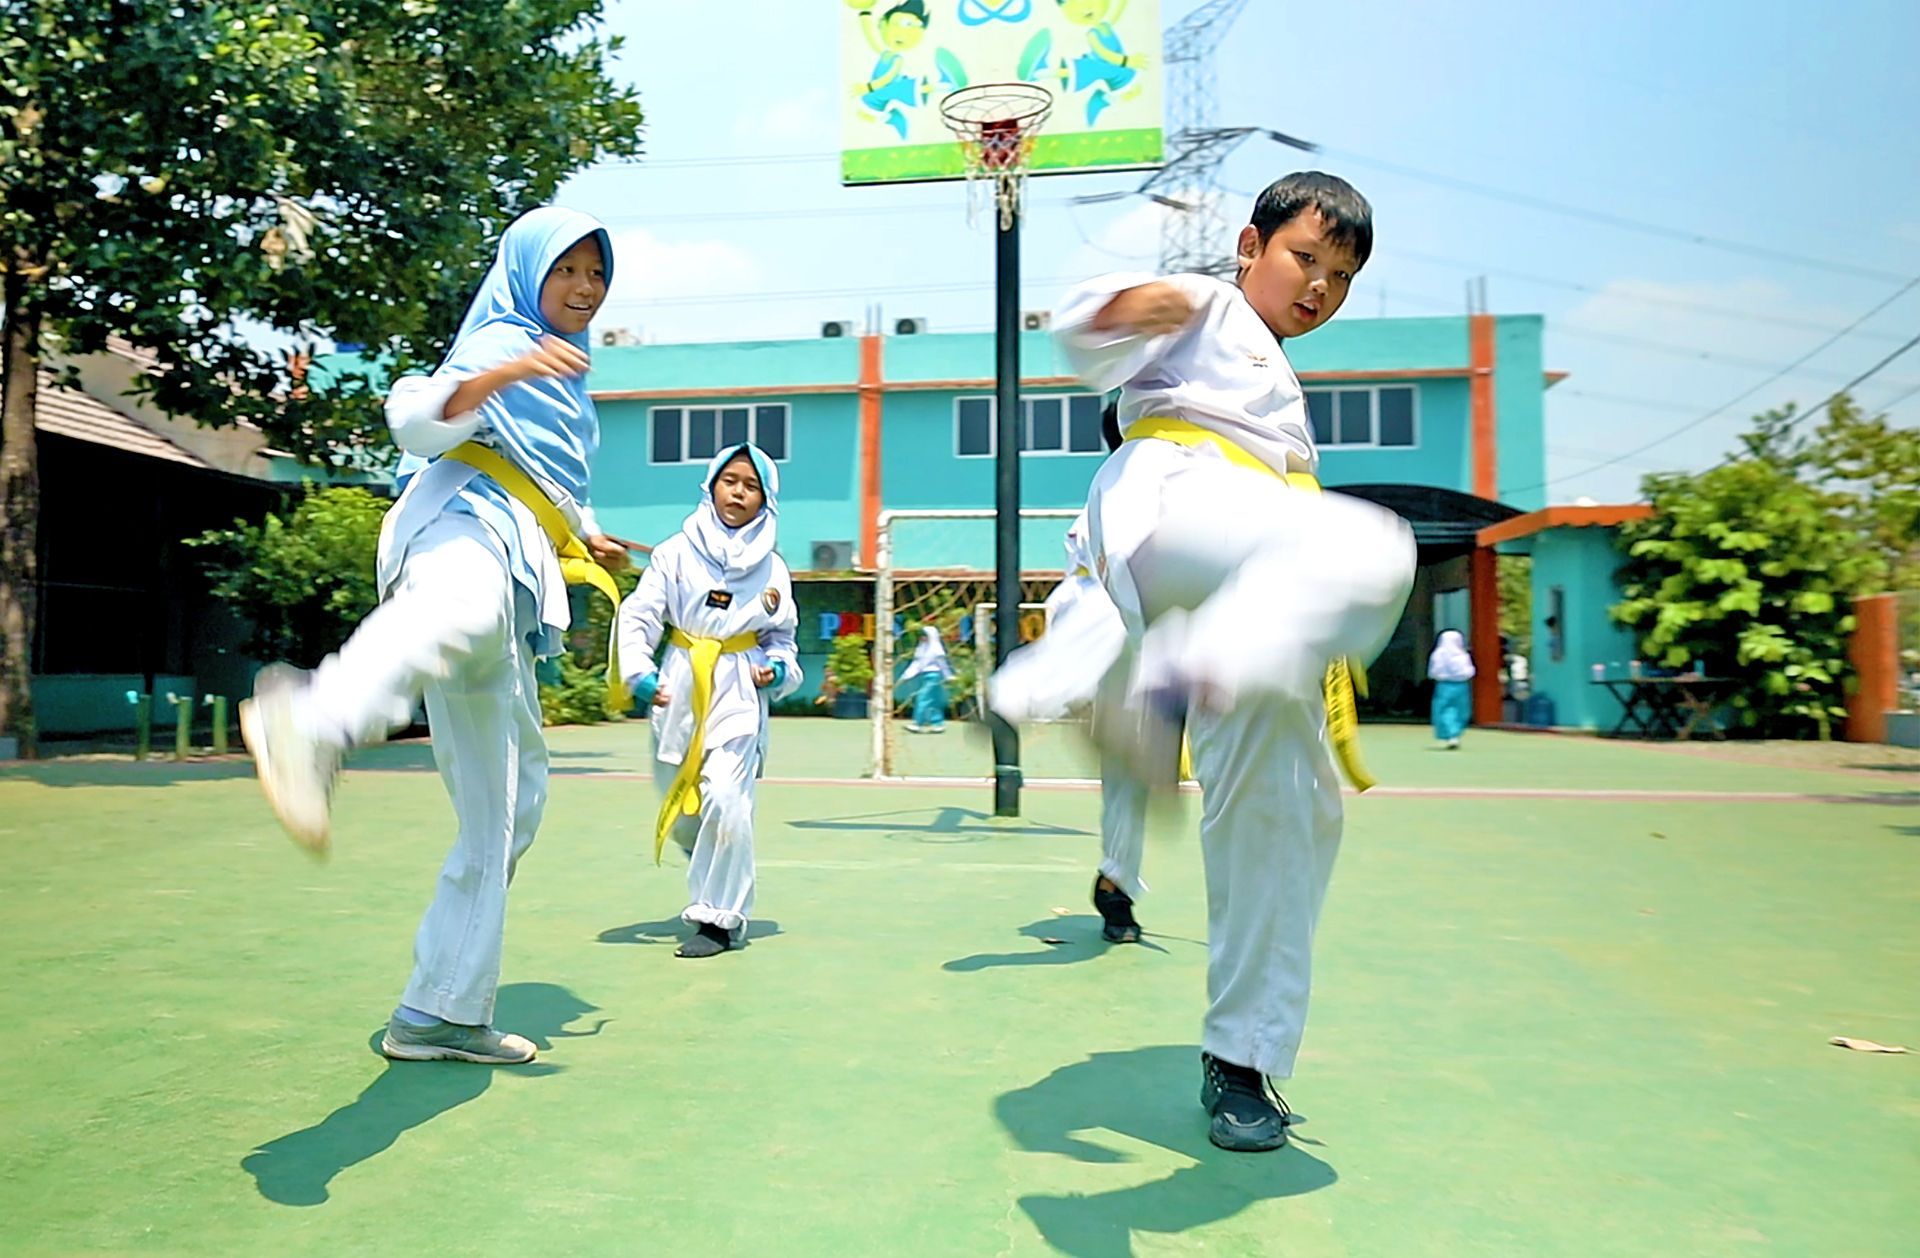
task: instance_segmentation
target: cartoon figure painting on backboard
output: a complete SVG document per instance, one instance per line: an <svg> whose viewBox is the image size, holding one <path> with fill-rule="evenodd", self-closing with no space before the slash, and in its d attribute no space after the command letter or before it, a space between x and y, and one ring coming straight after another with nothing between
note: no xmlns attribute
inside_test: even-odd
<svg viewBox="0 0 1920 1258"><path fill-rule="evenodd" d="M940 102L955 90L989 84L1027 83L1055 94L1052 117L1025 161L1034 173L1158 168L1164 161L1160 60L1160 0L847 0L835 10L842 25L842 181L851 184L961 179L965 173L961 153L941 117Z"/></svg>
<svg viewBox="0 0 1920 1258"><path fill-rule="evenodd" d="M1057 0L1062 17L1075 25L1086 28L1089 51L1060 67L1060 79L1064 90L1075 93L1086 92L1085 115L1087 126L1092 127L1116 99L1131 100L1140 93L1142 72L1148 60L1144 53L1129 53L1115 27L1128 6L1128 0Z"/></svg>
<svg viewBox="0 0 1920 1258"><path fill-rule="evenodd" d="M928 24L926 0L902 0L885 9L877 19L870 8L862 8L857 15L864 37L878 58L868 79L853 84L862 119L890 126L903 140L910 130L906 111L924 104L929 93L925 81L910 72L905 57L924 40Z"/></svg>

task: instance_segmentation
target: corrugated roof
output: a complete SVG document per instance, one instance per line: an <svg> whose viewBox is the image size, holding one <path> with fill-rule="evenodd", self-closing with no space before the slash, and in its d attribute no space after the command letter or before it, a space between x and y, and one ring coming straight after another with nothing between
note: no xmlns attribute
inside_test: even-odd
<svg viewBox="0 0 1920 1258"><path fill-rule="evenodd" d="M86 393L56 384L50 372L40 371L35 420L36 430L125 451L137 455L213 471L212 466L143 424Z"/></svg>

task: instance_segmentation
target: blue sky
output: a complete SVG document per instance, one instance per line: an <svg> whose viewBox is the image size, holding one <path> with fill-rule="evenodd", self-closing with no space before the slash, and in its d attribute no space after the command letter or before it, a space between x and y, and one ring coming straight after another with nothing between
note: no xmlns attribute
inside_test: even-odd
<svg viewBox="0 0 1920 1258"><path fill-rule="evenodd" d="M1321 143L1319 158L1251 140L1224 168L1229 214L1242 220L1253 192L1277 175L1310 163L1351 178L1376 206L1377 249L1341 317L1458 313L1468 278L1485 275L1494 311L1546 315L1548 365L1572 375L1548 394L1549 495L1553 501L1630 499L1643 471L1706 465L1722 455L1753 410L1794 401L1810 406L1920 332L1920 286L1752 397L1646 451L1600 466L1699 419L1808 353L1920 275L1920 7L1909 0L1841 0L1824 8L1766 0L1586 5L1354 0L1338 5L1252 0L1216 56L1218 123L1267 126ZM984 330L992 325L992 239L967 227L962 189L953 185L845 189L838 184L839 2L612 0L607 29L627 37L615 71L641 88L648 116L646 159L577 176L559 199L604 218L619 239L620 272L601 326L629 326L661 341L812 336L824 318L860 317L876 301L889 317L926 316L935 330ZM1034 180L1024 242L1025 306L1049 308L1067 282L1105 270L1152 269L1158 253L1158 211L1138 199L1076 207L1071 198L1135 186L1140 176L1084 175ZM1919 423L1920 352L1917 348L1859 388L1858 398L1908 426ZM1667 228L1666 237L1544 210L1525 197ZM1190 0L1162 0L1167 22L1191 10ZM1732 241L1756 254L1673 236ZM1520 197L1485 196L1457 185L1481 185Z"/></svg>

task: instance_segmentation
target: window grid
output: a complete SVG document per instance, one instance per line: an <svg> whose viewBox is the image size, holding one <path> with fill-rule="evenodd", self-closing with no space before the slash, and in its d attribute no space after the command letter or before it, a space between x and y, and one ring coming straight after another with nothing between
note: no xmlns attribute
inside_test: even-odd
<svg viewBox="0 0 1920 1258"><path fill-rule="evenodd" d="M1414 386L1388 384L1307 390L1305 396L1314 440L1317 447L1337 449L1410 449L1419 447L1419 392Z"/></svg>
<svg viewBox="0 0 1920 1258"><path fill-rule="evenodd" d="M657 406L650 409L650 463L658 465L705 463L719 451L750 440L776 462L787 461L791 424L790 406L785 403L735 405L714 404Z"/></svg>
<svg viewBox="0 0 1920 1258"><path fill-rule="evenodd" d="M1051 393L1022 396L1022 454L1041 457L1103 455L1107 452L1100 425L1106 396L1092 393ZM997 446L997 398L990 396L961 396L954 400L954 452L959 458L985 458L994 456Z"/></svg>

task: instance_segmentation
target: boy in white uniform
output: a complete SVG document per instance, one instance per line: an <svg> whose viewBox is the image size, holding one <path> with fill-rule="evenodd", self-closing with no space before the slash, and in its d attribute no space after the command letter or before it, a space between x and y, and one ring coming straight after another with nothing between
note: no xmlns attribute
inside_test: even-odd
<svg viewBox="0 0 1920 1258"><path fill-rule="evenodd" d="M1323 676L1336 658L1372 659L1390 638L1412 584L1416 548L1404 521L1358 500L1317 494L1317 458L1301 388L1280 346L1283 338L1306 334L1332 318L1372 248L1371 207L1342 179L1310 172L1281 179L1262 193L1238 242L1236 283L1197 275L1104 277L1073 289L1053 319L1061 345L1089 388L1122 388L1119 417L1125 443L1097 473L1087 506L1095 571L1118 607L1134 648L1124 705L1096 718L1096 737L1152 783L1171 784L1182 716L1205 795L1201 833L1209 902L1209 1008L1204 1022L1202 1099L1215 1145L1240 1152L1278 1148L1286 1142L1287 1110L1265 1079L1290 1077L1306 1017L1312 937L1342 830L1340 786L1328 748ZM1030 697L1002 684L994 705L1007 719L1025 719Z"/></svg>
<svg viewBox="0 0 1920 1258"><path fill-rule="evenodd" d="M399 467L403 492L382 523L377 570L382 603L311 676L279 664L262 671L240 713L243 734L275 814L297 842L322 855L330 844L330 795L345 750L382 739L425 699L437 765L456 810L458 834L416 938L414 971L381 1045L389 1058L517 1064L535 1057L533 1042L491 1027L501 957L507 888L540 823L548 768L533 661L559 652L570 620L566 584L586 580L617 600L612 580L598 565L624 565L624 547L598 531L585 500L600 429L583 378L589 364L586 328L606 295L612 269L610 240L600 223L577 211L543 206L511 224L442 364L433 374L396 380L385 405L395 442L406 454Z"/></svg>
<svg viewBox="0 0 1920 1258"><path fill-rule="evenodd" d="M708 465L700 504L677 535L657 546L636 590L620 605L617 623L618 652L635 695L652 709L656 780L664 796L656 828L656 858L670 833L689 851L689 903L681 916L697 930L676 952L681 957L704 958L726 951L743 935L754 900L753 816L756 786L767 752L769 703L793 693L803 681L795 644L797 619L788 567L775 551L778 471L766 454L750 444L726 448ZM651 663L663 635L670 645L657 672Z"/></svg>

